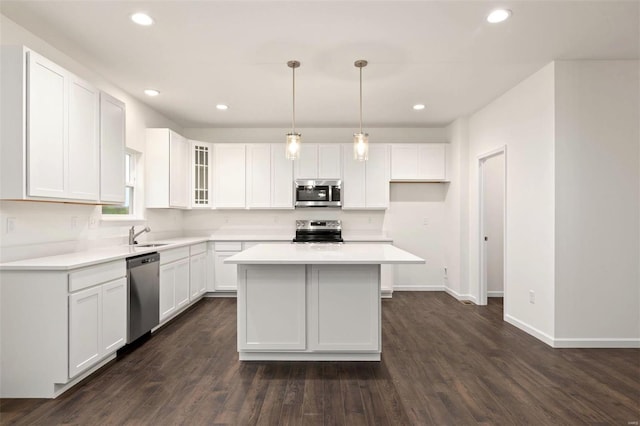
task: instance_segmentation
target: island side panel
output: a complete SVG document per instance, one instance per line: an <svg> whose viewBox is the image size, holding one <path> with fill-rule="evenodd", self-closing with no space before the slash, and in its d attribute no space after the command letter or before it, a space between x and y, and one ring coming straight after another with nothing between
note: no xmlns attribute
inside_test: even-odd
<svg viewBox="0 0 640 426"><path fill-rule="evenodd" d="M238 292L237 296L238 304L238 351L300 351L306 349L306 282L305 265L238 265Z"/></svg>
<svg viewBox="0 0 640 426"><path fill-rule="evenodd" d="M309 349L314 352L381 352L381 335L380 265L373 265L311 265L308 325Z"/></svg>

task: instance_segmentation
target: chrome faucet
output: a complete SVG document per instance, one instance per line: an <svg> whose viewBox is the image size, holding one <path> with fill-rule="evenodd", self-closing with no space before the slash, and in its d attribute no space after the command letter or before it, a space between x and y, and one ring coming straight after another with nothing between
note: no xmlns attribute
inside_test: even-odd
<svg viewBox="0 0 640 426"><path fill-rule="evenodd" d="M145 232L150 232L151 230L148 226L146 227L141 231L137 233L135 233L135 228L133 225L129 230L129 245L133 245L138 243L135 240L138 236Z"/></svg>

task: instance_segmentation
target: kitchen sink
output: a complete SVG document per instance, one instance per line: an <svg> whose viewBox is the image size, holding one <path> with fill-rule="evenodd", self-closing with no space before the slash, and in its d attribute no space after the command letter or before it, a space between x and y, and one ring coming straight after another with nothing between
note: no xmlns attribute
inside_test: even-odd
<svg viewBox="0 0 640 426"><path fill-rule="evenodd" d="M139 244L135 245L135 247L144 248L156 247L165 246L169 244L167 243L153 243L151 244Z"/></svg>

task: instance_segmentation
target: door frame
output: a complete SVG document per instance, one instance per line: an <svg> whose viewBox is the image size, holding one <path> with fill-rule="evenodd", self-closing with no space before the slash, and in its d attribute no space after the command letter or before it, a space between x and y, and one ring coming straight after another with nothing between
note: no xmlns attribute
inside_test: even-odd
<svg viewBox="0 0 640 426"><path fill-rule="evenodd" d="M503 168L503 251L503 296L504 312L506 312L507 292L506 268L507 264L507 194L507 146L505 145L484 153L477 157L478 165L478 217L479 221L478 234L479 263L478 267L479 275L479 282L478 305L487 305L488 293L487 287L486 246L484 239L484 185L483 170L485 162L489 159L500 155L504 155Z"/></svg>

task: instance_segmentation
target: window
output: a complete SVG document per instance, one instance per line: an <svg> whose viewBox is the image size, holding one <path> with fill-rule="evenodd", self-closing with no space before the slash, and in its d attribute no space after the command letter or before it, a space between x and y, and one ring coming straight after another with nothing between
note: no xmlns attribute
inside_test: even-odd
<svg viewBox="0 0 640 426"><path fill-rule="evenodd" d="M135 217L136 205L135 201L136 197L135 189L138 154L128 150L125 154L125 200L123 204L119 205L106 205L102 206L102 214L110 218L114 218Z"/></svg>

